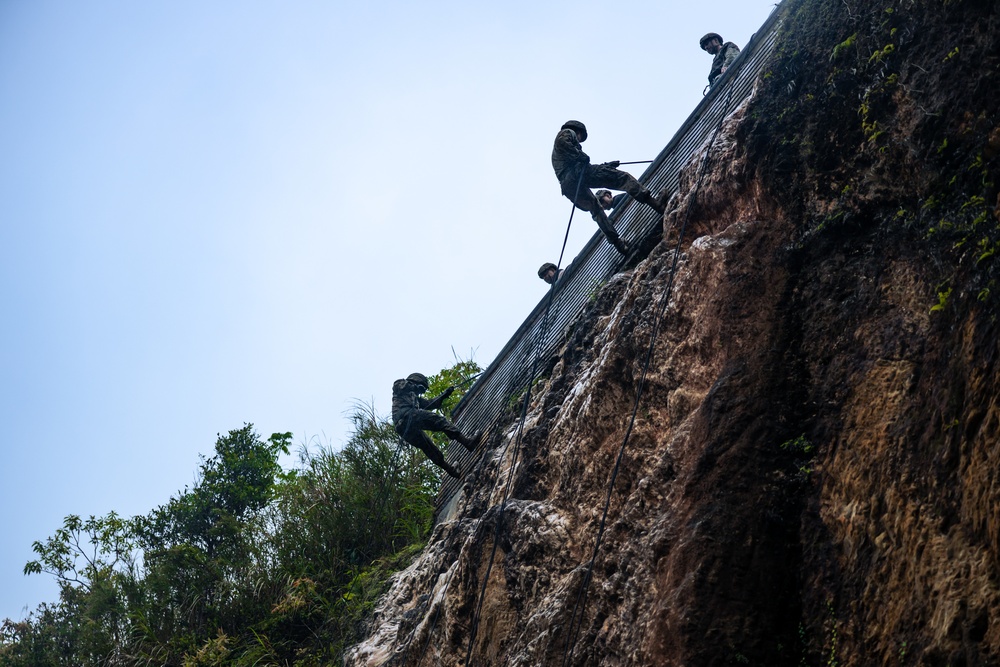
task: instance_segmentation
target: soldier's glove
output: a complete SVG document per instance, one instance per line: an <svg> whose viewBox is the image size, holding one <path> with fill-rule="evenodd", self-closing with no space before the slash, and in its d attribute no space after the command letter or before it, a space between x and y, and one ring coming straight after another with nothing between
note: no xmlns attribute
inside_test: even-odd
<svg viewBox="0 0 1000 667"><path fill-rule="evenodd" d="M454 392L456 388L453 386L449 386L441 395L443 399L446 399Z"/></svg>
<svg viewBox="0 0 1000 667"><path fill-rule="evenodd" d="M620 161L613 161L606 163L606 167L607 166L613 169L617 169L620 165Z"/></svg>

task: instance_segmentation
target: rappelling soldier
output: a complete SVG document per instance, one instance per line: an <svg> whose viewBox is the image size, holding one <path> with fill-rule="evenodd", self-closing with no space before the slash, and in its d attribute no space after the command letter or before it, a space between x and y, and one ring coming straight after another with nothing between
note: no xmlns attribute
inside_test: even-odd
<svg viewBox="0 0 1000 667"><path fill-rule="evenodd" d="M460 443L470 451L474 451L482 437L481 431L471 437L466 437L457 426L443 416L434 412L455 390L454 386L448 387L439 397L429 400L420 396L430 387L427 378L419 373L412 373L405 379L396 380L392 387L392 417L395 429L400 436L409 444L422 450L430 460L452 477L460 478L459 472L445 460L444 456L424 430L443 432L450 438Z"/></svg>
<svg viewBox="0 0 1000 667"><path fill-rule="evenodd" d="M611 188L625 191L638 201L652 208L662 215L665 207L631 175L616 168L621 164L617 161L591 166L589 156L583 152L581 144L587 137L587 129L581 121L571 120L563 124L555 140L552 155L552 164L563 194L579 208L590 213L609 242L622 254L627 254L629 249L626 243L620 238L604 212L602 205L591 191L591 188Z"/></svg>
<svg viewBox="0 0 1000 667"><path fill-rule="evenodd" d="M724 42L722 37L716 33L708 33L701 38L700 45L703 50L714 56L710 73L708 78L711 87L726 71L739 54L740 50L738 46L731 42Z"/></svg>

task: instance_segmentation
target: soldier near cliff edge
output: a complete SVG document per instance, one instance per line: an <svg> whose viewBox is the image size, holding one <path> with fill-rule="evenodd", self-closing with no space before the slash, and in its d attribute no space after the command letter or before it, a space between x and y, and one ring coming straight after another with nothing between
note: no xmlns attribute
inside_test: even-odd
<svg viewBox="0 0 1000 667"><path fill-rule="evenodd" d="M701 38L700 45L703 50L714 56L711 69L708 77L709 85L713 86L718 79L725 72L740 53L739 47L731 42L724 42L722 37L716 33L708 33Z"/></svg>
<svg viewBox="0 0 1000 667"><path fill-rule="evenodd" d="M480 432L471 437L466 437L457 426L443 416L431 411L439 408L444 400L454 392L455 387L448 387L439 397L429 400L420 396L430 387L427 378L419 373L412 373L404 379L397 380L393 383L392 416L395 429L405 442L423 451L430 460L452 477L460 478L459 472L445 460L444 456L424 430L442 432L452 439L458 441L470 451L474 451L482 436Z"/></svg>
<svg viewBox="0 0 1000 667"><path fill-rule="evenodd" d="M565 269L560 269L554 264L550 262L546 262L538 269L538 276L545 282L551 285L555 283L564 273Z"/></svg>
<svg viewBox="0 0 1000 667"><path fill-rule="evenodd" d="M552 164L563 194L579 208L590 213L609 242L622 254L627 254L629 249L626 243L622 241L608 219L600 203L590 189L598 187L623 190L637 200L649 206L662 216L665 206L660 202L631 175L617 169L620 163L616 161L591 166L589 156L583 152L581 144L587 137L586 127L581 121L570 120L563 124L555 140L552 155Z"/></svg>
<svg viewBox="0 0 1000 667"><path fill-rule="evenodd" d="M618 206L625 197L625 193L620 193L617 195L613 195L609 190L603 189L599 189L594 193L598 200L604 210L612 210Z"/></svg>

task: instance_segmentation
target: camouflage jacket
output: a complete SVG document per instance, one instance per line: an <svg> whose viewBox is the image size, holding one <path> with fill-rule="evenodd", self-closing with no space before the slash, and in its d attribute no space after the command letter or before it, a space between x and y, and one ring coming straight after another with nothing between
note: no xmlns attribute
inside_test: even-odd
<svg viewBox="0 0 1000 667"><path fill-rule="evenodd" d="M712 68L708 77L709 83L713 84L718 77L722 75L722 69L729 67L739 54L741 49L732 42L726 42L715 56L712 63Z"/></svg>
<svg viewBox="0 0 1000 667"><path fill-rule="evenodd" d="M408 411L420 409L431 410L439 408L444 399L443 395L431 400L426 399L420 396L418 385L411 383L404 379L394 381L392 388L392 418L394 423L399 423Z"/></svg>
<svg viewBox="0 0 1000 667"><path fill-rule="evenodd" d="M552 154L552 164L557 177L561 183L568 178L572 178L579 174L579 167L590 164L590 157L582 151L582 147L574 130L568 128L560 130L555 139Z"/></svg>

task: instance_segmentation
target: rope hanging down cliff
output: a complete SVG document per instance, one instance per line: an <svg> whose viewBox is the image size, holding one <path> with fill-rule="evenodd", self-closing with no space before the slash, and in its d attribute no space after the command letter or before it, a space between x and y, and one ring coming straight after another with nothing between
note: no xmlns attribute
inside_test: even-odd
<svg viewBox="0 0 1000 667"><path fill-rule="evenodd" d="M465 664L472 665L472 651L477 634L486 590L499 542L500 531L507 502L511 493L514 471L517 467L527 410L530 404L532 386L531 381L537 374L541 356L550 323L555 289L554 282L547 297L541 326L536 340L531 368L522 403L522 407L517 430L514 438L515 448L508 472L501 503L496 517L493 543L486 571L479 592L477 606L473 617ZM416 664L420 666L429 647L440 612L440 604L436 609L427 632L427 639ZM576 207L574 203L571 210L556 268L557 275L563 261ZM415 636L414 630L401 650L395 652L387 664L391 664L406 653ZM573 202L578 198L585 174L581 172L575 185ZM454 568L443 585L443 592L447 591L455 571ZM506 454L506 446L500 457L501 461ZM650 161L636 161L636 165Z"/></svg>
<svg viewBox="0 0 1000 667"><path fill-rule="evenodd" d="M644 361L631 416L609 481L605 503L593 552L585 573L570 620L570 638L566 645L562 663L563 667L568 666L582 626L587 593L589 588L597 556L603 539L611 498L624 453L633 429L659 330L670 297L679 259L682 240L704 176L706 172L711 152L728 112L734 87L730 84L719 120L708 146L683 220L679 230L677 243L674 252L667 285L656 311L654 318L649 346Z"/></svg>
<svg viewBox="0 0 1000 667"><path fill-rule="evenodd" d="M541 327L536 340L531 369L522 403L518 427L514 438L515 446L505 485L502 500L495 521L494 538L486 572L480 587L478 603L472 621L465 663L466 667L470 667L472 663L472 652L479 625L487 584L489 580L499 541L500 530L516 467L518 461L523 430L531 397L533 380L536 376L539 362L547 333L550 313L555 287L554 282L549 289ZM557 275L562 263L576 207L575 202L572 207L557 264ZM577 182L574 203L582 185L584 173L582 171Z"/></svg>
<svg viewBox="0 0 1000 667"><path fill-rule="evenodd" d="M476 636L487 584L490 576L499 538L499 532L503 515L512 485L513 473L518 461L522 434L530 401L532 380L536 374L542 348L545 340L555 287L554 282L548 293L542 324L535 344L532 365L522 406L517 432L513 440L515 447L495 525L493 545L487 569L480 590L479 600L473 618L465 665L471 665L472 648ZM441 605L456 569L454 567L444 584L442 592L442 601L436 608L427 632L427 637L420 655L415 664L419 667L425 657L439 617ZM575 210L575 204L571 211L557 265L557 272L563 260ZM385 664L390 665L395 663L396 659L405 654L414 638L416 627L402 648L394 654ZM504 457L511 441L508 442L500 456L501 461ZM582 183L582 172L577 184L577 195ZM499 475L494 483L493 490L499 480Z"/></svg>
<svg viewBox="0 0 1000 667"><path fill-rule="evenodd" d="M477 634L486 590L499 542L500 529L512 486L513 474L518 462L524 425L526 421L527 409L530 404L532 386L529 379L523 398L517 431L514 438L515 448L495 523L494 538L486 573L480 586L477 605L472 621L465 663L466 667L472 665L472 651ZM549 323L555 288L554 282L549 291L543 315L542 325L536 340L531 370L529 378L535 377ZM416 663L418 666L422 663L430 644L440 612L440 603L431 621L424 646ZM558 260L557 273L562 264L576 206L572 207ZM416 635L416 627L402 648L394 653L386 664L393 664L407 652ZM452 576L455 572L454 568L444 583L442 595L449 589ZM575 187L574 200L578 197L583 178L582 172ZM501 461L506 454L506 449L500 456Z"/></svg>

